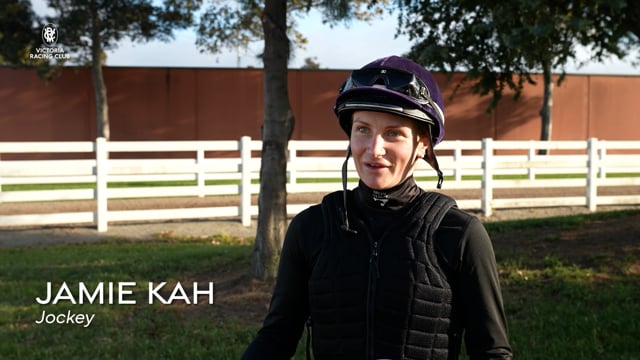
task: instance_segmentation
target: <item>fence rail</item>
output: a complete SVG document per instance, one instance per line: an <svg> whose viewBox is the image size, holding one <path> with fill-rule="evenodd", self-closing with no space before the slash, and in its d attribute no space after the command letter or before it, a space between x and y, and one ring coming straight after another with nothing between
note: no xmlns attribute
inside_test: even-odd
<svg viewBox="0 0 640 360"><path fill-rule="evenodd" d="M0 203L81 200L95 200L96 205L93 211L62 213L16 214L0 215L0 227L73 223L88 223L96 225L98 231L106 231L109 222L147 220L230 217L238 217L244 225L250 225L252 216L257 215L258 207L251 204L251 195L259 192L259 179L261 142L244 136L238 141L107 141L100 137L94 142L0 142ZM605 186L640 186L640 141L604 141L593 138L586 141L495 141L489 138L478 141L448 141L438 147L440 165L447 179L444 186L448 189L481 189L481 198L458 201L460 208L481 210L488 217L494 209L555 206L584 206L593 211L600 205L640 204L640 191L622 196L604 196L598 194L598 188ZM347 145L347 141L289 141L287 192L291 193L328 192L341 189L340 171ZM166 209L126 210L107 210L110 199L165 197L204 197L217 195L239 195L239 203L233 206ZM510 198L494 198L492 190L502 188L539 188L584 187L584 196ZM419 184L426 188L433 188L433 170L422 161L414 172ZM37 190L39 184L86 184L81 188ZM349 187L357 186L357 173L351 160L348 167ZM293 215L311 204L290 204L286 210ZM50 160L24 160L25 156L46 153ZM152 183L147 186L130 186L135 182ZM549 155L537 155L540 149L549 150ZM63 158L55 159L54 154L64 154ZM19 186L32 186L25 190Z"/></svg>

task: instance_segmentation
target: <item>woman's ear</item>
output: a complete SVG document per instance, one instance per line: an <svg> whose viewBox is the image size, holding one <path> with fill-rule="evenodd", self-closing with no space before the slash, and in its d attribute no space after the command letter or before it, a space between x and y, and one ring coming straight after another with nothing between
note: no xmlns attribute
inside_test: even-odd
<svg viewBox="0 0 640 360"><path fill-rule="evenodd" d="M429 138L430 137L423 135L418 136L418 141L416 155L417 158L424 158L426 153L427 152L430 145Z"/></svg>
<svg viewBox="0 0 640 360"><path fill-rule="evenodd" d="M426 145L423 160L424 158L427 163L429 158L433 158L435 153L432 146L430 146L431 143L429 141L429 145L427 147Z"/></svg>

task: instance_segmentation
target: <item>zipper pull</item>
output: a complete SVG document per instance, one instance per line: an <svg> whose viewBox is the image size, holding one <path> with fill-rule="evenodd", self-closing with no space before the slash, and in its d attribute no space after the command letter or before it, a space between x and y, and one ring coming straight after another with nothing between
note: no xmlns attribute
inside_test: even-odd
<svg viewBox="0 0 640 360"><path fill-rule="evenodd" d="M379 256L378 247L378 241L374 241L373 246L373 247L370 258L370 264L375 267L376 278L380 278L380 276L378 266L378 254Z"/></svg>

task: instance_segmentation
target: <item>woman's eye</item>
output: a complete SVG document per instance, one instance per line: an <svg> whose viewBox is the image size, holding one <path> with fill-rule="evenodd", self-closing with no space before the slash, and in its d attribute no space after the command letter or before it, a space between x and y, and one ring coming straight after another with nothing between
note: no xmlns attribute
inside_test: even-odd
<svg viewBox="0 0 640 360"><path fill-rule="evenodd" d="M362 126L358 126L356 129L357 132L363 134L367 134L369 131L370 130L366 127Z"/></svg>
<svg viewBox="0 0 640 360"><path fill-rule="evenodd" d="M395 130L391 130L387 132L387 136L391 138L396 138L402 136L402 133L399 131Z"/></svg>

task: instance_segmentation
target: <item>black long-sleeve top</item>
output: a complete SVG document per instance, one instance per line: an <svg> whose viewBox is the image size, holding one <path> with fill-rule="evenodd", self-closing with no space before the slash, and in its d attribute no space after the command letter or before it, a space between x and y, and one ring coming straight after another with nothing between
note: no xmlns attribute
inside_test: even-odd
<svg viewBox="0 0 640 360"><path fill-rule="evenodd" d="M466 352L471 359L510 359L512 355L507 333L507 327L493 249L489 236L478 219L456 208L452 208L444 218L435 234L434 244L440 264L450 276L457 296L453 306L453 315L464 334ZM309 314L308 281L312 269L310 260L322 246L316 237L323 232L322 212L319 206L312 206L294 217L288 229L281 255L277 279L269 310L262 327L244 354L242 359L289 359L294 353ZM358 215L365 219L372 234L382 234L389 224L402 220L402 209L422 192L412 178L388 191L382 192L369 189L362 183L354 190ZM454 359L459 356L450 352L449 358Z"/></svg>

